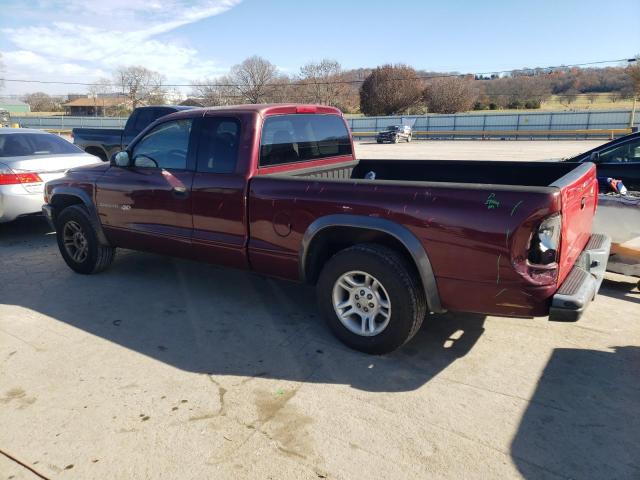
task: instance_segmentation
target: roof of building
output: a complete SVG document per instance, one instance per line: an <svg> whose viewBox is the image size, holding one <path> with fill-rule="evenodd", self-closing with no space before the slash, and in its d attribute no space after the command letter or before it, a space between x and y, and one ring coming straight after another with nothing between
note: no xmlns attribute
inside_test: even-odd
<svg viewBox="0 0 640 480"><path fill-rule="evenodd" d="M109 107L118 106L126 103L126 99L123 97L103 97L97 98L86 97L82 98L78 98L64 104L62 105L65 107Z"/></svg>

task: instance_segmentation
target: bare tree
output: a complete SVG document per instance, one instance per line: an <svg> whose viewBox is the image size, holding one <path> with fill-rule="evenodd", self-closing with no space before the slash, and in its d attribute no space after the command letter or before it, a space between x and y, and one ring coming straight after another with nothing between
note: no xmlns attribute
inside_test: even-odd
<svg viewBox="0 0 640 480"><path fill-rule="evenodd" d="M477 93L473 86L473 80L467 78L455 77L444 77L440 78L435 78L429 81L423 92L423 98L430 113L455 113L470 110L474 103L477 97Z"/></svg>
<svg viewBox="0 0 640 480"><path fill-rule="evenodd" d="M245 102L255 104L260 103L264 103L272 92L271 84L278 78L277 67L267 60L258 56L253 56L246 59L241 63L232 67L230 75L231 82L235 85L235 89Z"/></svg>
<svg viewBox="0 0 640 480"><path fill-rule="evenodd" d="M390 115L403 113L418 103L421 97L422 85L414 69L405 65L384 65L375 69L365 79L360 89L360 107L362 112L367 115Z"/></svg>
<svg viewBox="0 0 640 480"><path fill-rule="evenodd" d="M163 85L165 78L160 73L153 71L141 66L132 66L128 67L121 67L115 73L113 82L122 93L133 109L141 105L156 103L164 103L165 99L165 92Z"/></svg>
<svg viewBox="0 0 640 480"><path fill-rule="evenodd" d="M587 94L587 98L590 104L596 103L595 102L599 96L597 92L591 92Z"/></svg>
<svg viewBox="0 0 640 480"><path fill-rule="evenodd" d="M557 96L560 103L566 107L568 107L577 100L577 97L579 92L578 91L574 89L571 89Z"/></svg>
<svg viewBox="0 0 640 480"><path fill-rule="evenodd" d="M301 89L308 102L340 107L345 101L345 97L348 93L348 86L342 79L342 69L340 63L334 60L328 59L324 59L317 63L309 63L301 67L299 76Z"/></svg>
<svg viewBox="0 0 640 480"><path fill-rule="evenodd" d="M55 99L49 95L43 92L37 92L26 95L23 100L30 106L30 110L34 112L51 112L60 110L60 103Z"/></svg>
<svg viewBox="0 0 640 480"><path fill-rule="evenodd" d="M615 103L622 98L620 92L614 91L609 94L609 100L613 103Z"/></svg>
<svg viewBox="0 0 640 480"><path fill-rule="evenodd" d="M115 88L116 88L111 79L105 78L100 78L97 80L87 88L87 92L89 97L95 98L100 96L104 96L108 94L113 93Z"/></svg>
<svg viewBox="0 0 640 480"><path fill-rule="evenodd" d="M270 87L264 99L265 102L274 103L290 103L292 102L303 103L307 101L299 90L295 88L295 85L287 75L280 75L271 81L269 85Z"/></svg>
<svg viewBox="0 0 640 480"><path fill-rule="evenodd" d="M223 106L238 103L239 97L236 89L232 84L233 82L229 76L224 76L216 78L208 78L192 83L191 95L199 99L204 106Z"/></svg>
<svg viewBox="0 0 640 480"><path fill-rule="evenodd" d="M634 62L627 67L626 70L627 75L630 77L632 84L632 92L634 97L636 98L640 97L640 56L637 56Z"/></svg>

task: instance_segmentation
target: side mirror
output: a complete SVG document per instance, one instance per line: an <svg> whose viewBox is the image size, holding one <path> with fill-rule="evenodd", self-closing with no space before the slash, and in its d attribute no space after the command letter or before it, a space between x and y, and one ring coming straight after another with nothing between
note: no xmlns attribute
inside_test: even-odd
<svg viewBox="0 0 640 480"><path fill-rule="evenodd" d="M593 152L590 154L589 161L592 162L597 163L597 162L599 159L599 152Z"/></svg>
<svg viewBox="0 0 640 480"><path fill-rule="evenodd" d="M112 165L114 165L120 167L128 167L130 163L130 160L129 155L127 151L121 151L117 153L112 157Z"/></svg>

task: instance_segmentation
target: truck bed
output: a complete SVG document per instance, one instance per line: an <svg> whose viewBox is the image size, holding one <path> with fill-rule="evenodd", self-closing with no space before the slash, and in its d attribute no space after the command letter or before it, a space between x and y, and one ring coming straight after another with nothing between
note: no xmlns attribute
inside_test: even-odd
<svg viewBox="0 0 640 480"><path fill-rule="evenodd" d="M426 182L433 183L442 182L459 184L486 185L505 185L521 187L560 187L564 177L573 171L582 164L574 162L526 162L480 161L422 160L404 160L369 159L319 167L298 169L271 175L275 176L290 176L302 178L341 180L363 180L368 172L375 172L375 180L382 180L406 182Z"/></svg>
<svg viewBox="0 0 640 480"><path fill-rule="evenodd" d="M529 296L550 298L567 276L590 237L596 198L595 167L591 163L409 160L361 160L298 168L292 167L287 171L254 176L250 181L249 213L251 238L249 244L250 261L255 270L265 273L274 260L278 262L281 277L295 279L299 267L297 255L305 231L314 219L324 215L350 215L389 219L408 228L423 244L430 257L444 308L514 316L544 315L547 307L526 309ZM556 280L552 283L525 280L526 259L531 233L542 220L555 212L562 212L562 240ZM375 181L363 179L370 170L376 173ZM486 302L496 297L501 301Z"/></svg>

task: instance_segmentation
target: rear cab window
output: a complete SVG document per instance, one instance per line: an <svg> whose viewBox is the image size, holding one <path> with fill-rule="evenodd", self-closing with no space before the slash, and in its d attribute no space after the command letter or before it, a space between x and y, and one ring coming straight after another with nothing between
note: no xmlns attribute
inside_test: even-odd
<svg viewBox="0 0 640 480"><path fill-rule="evenodd" d="M352 155L352 147L349 133L341 116L328 114L291 114L287 115L276 115L267 117L264 122L261 138L259 167L266 167Z"/></svg>

